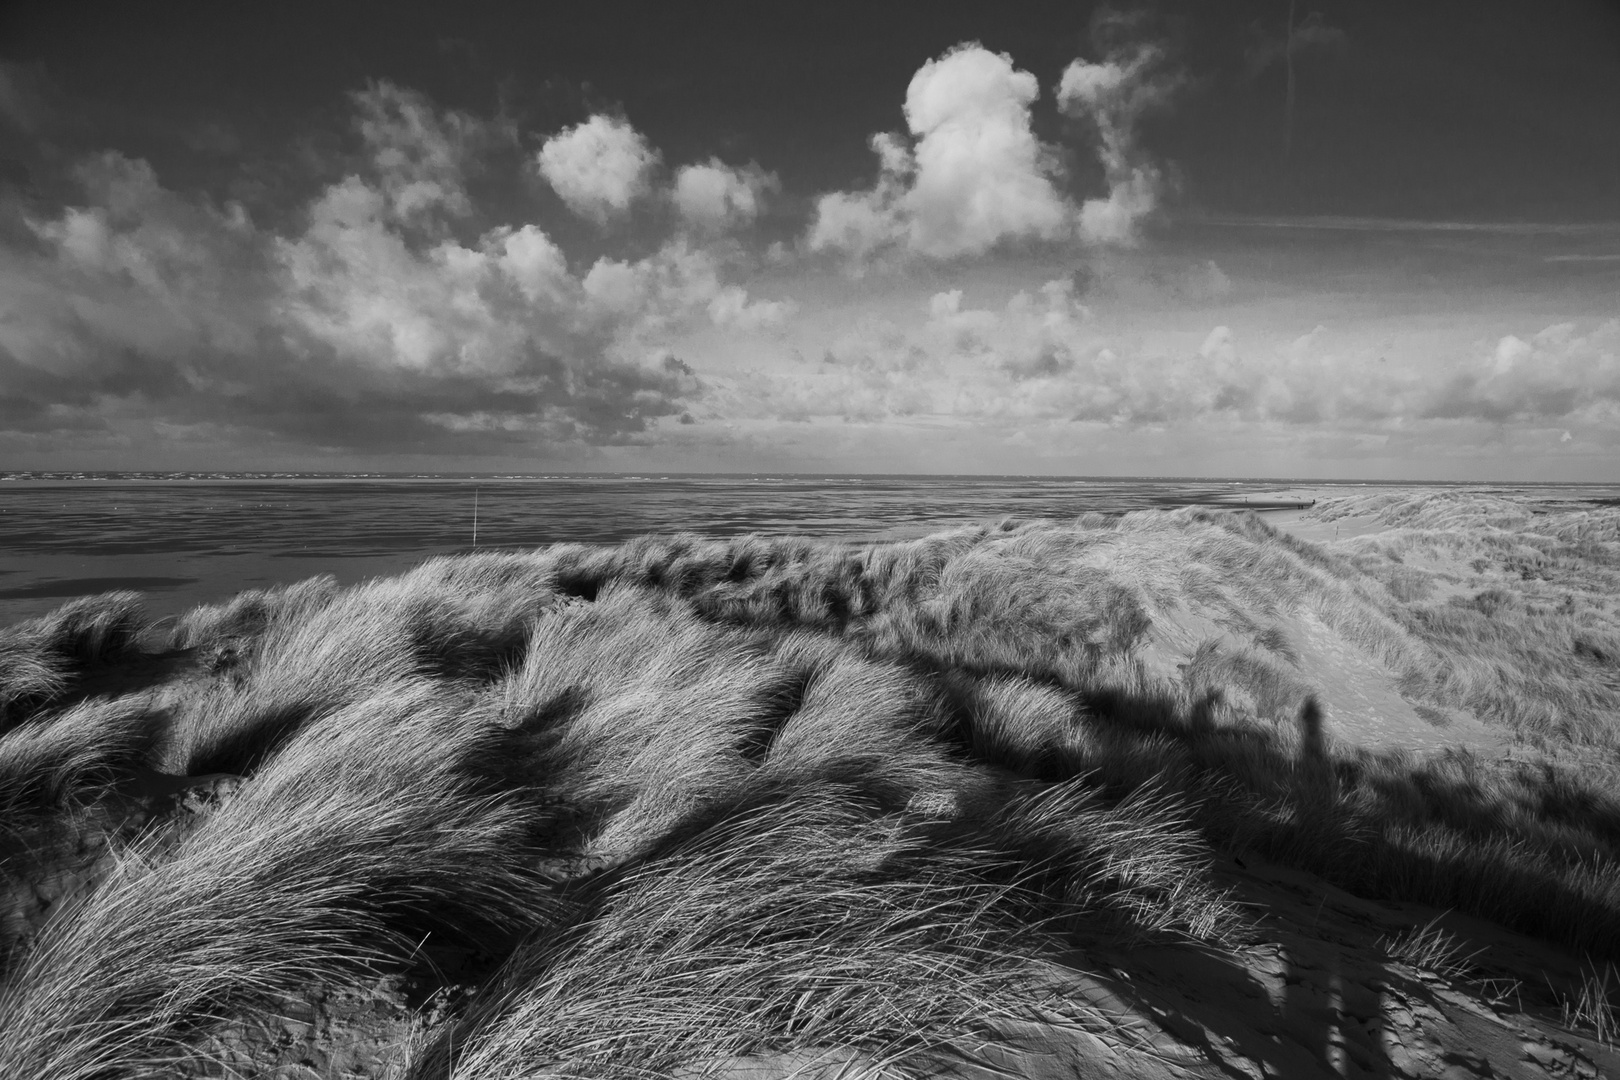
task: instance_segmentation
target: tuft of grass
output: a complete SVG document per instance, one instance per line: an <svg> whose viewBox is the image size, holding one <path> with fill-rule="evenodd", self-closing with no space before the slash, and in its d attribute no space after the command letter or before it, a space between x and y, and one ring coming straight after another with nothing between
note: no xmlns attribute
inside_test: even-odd
<svg viewBox="0 0 1620 1080"><path fill-rule="evenodd" d="M154 742L161 719L139 700L125 699L83 701L56 715L37 718L0 735L0 819L15 819L21 815L63 812L94 797L96 793L124 778L129 768L142 763Z"/></svg>
<svg viewBox="0 0 1620 1080"><path fill-rule="evenodd" d="M63 696L87 672L101 666L116 663L138 652L138 638L147 624L136 592L114 592L73 600L51 612L0 631L0 732L14 726Z"/></svg>
<svg viewBox="0 0 1620 1080"><path fill-rule="evenodd" d="M1465 978L1472 971L1473 961L1486 950L1465 951L1464 945L1439 925L1442 916L1437 916L1427 923L1410 929L1390 938L1380 938L1377 944L1391 959L1414 968L1432 972L1453 980Z"/></svg>
<svg viewBox="0 0 1620 1080"><path fill-rule="evenodd" d="M1567 1028L1592 1032L1597 1041L1607 1046L1613 1046L1620 1031L1620 1019L1616 1015L1611 983L1615 981L1615 971L1612 964L1605 964L1600 971L1594 964L1583 967L1581 986L1572 998L1566 998L1561 1005L1561 1022Z"/></svg>
<svg viewBox="0 0 1620 1080"><path fill-rule="evenodd" d="M177 649L200 651L206 668L215 671L234 667L243 662L272 625L301 622L334 599L340 590L332 575L321 575L286 586L269 589L244 591L225 603L195 607L178 619L170 634L170 647Z"/></svg>
<svg viewBox="0 0 1620 1080"><path fill-rule="evenodd" d="M470 766L494 753L500 731L421 686L402 686L342 711L303 731L230 802L200 823L167 855L154 839L130 849L91 897L53 919L0 993L0 1074L80 1080L149 1076L187 1055L195 1039L236 1011L270 1007L276 999L406 960L426 933L459 934L479 925L519 931L554 918L558 905L534 875L527 817L520 800L487 788Z"/></svg>

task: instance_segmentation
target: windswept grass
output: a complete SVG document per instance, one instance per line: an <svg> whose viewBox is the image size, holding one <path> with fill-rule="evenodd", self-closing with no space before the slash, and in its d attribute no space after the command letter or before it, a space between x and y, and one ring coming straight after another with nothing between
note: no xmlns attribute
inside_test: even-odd
<svg viewBox="0 0 1620 1080"><path fill-rule="evenodd" d="M1620 1030L1620 1019L1617 1019L1615 1007L1616 972L1612 964L1605 964L1600 971L1594 966L1585 972L1579 992L1561 1005L1564 1026L1592 1031L1599 1042L1608 1045L1613 1045Z"/></svg>
<svg viewBox="0 0 1620 1080"><path fill-rule="evenodd" d="M0 994L0 1075L81 1080L151 1076L187 1056L187 1042L240 1009L265 1007L314 983L338 982L389 961L404 961L427 932L463 934L479 926L521 930L553 916L556 905L532 874L528 816L519 800L487 789L475 767L499 745L499 729L466 715L428 689L406 685L359 703L302 732L231 801L164 855L149 844L132 848L91 898L53 920Z"/></svg>
<svg viewBox="0 0 1620 1080"><path fill-rule="evenodd" d="M339 589L328 578L241 597L178 619L168 645L183 665L159 685L102 693L93 671L139 654L143 624L129 596L80 602L0 636L0 825L71 818L75 808L125 800L156 820L90 893L53 911L0 985L0 1075L75 1080L196 1073L210 1036L290 998L406 971L449 1017L397 1030L414 1077L637 1076L716 1072L760 1059L913 1076L994 1036L996 1023L1055 1009L1038 975L1040 959L1154 941L1231 957L1249 922L1210 879L1213 853L1256 853L1368 896L1453 908L1586 951L1595 963L1620 957L1620 771L1604 761L1620 741L1620 511L1525 514L1509 505L1384 501L1353 506L1391 528L1324 548L1284 535L1251 515L1182 511L1055 523L1002 521L889 545L683 536L431 560L405 576ZM1422 755L1345 744L1338 665L1378 684L1378 702L1519 737L1515 758L1462 750ZM141 789L222 773L245 777L236 795L175 821ZM1434 926L1387 944L1393 955L1443 969L1456 957ZM423 958L453 938L479 960L455 987Z"/></svg>
<svg viewBox="0 0 1620 1080"><path fill-rule="evenodd" d="M643 864L606 888L594 918L571 933L538 943L518 953L489 999L420 1062L413 1076L508 1078L551 1072L584 1077L671 1075L737 1059L800 1050L831 1052L852 1048L886 1072L961 1042L1010 1010L1029 949L1039 946L1041 931L1006 908L1008 887L984 880L989 853L947 852L920 844L905 826L853 803L847 792L810 788L801 798L739 815Z"/></svg>
<svg viewBox="0 0 1620 1080"><path fill-rule="evenodd" d="M797 1061L836 1061L853 1051L857 1075L918 1075L994 1036L994 1022L1057 1013L1124 1042L1094 1015L1038 988L1027 958L1061 949L1063 928L1127 891L1109 887L1125 879L1156 894L1131 914L1163 917L1154 879L1186 881L1197 857L1172 822L1149 820L1145 806L1113 812L1090 806L1083 788L1051 789L1031 799L1013 799L983 826L915 810L897 812L842 782L807 780L791 787L766 784L770 797L734 808L703 830L664 846L652 858L596 884L591 920L522 948L460 1024L448 1029L411 1075L500 1078L549 1074L602 1077L701 1074L750 1058L790 1055ZM1208 891L1199 899L1230 922L1236 914Z"/></svg>
<svg viewBox="0 0 1620 1080"><path fill-rule="evenodd" d="M1383 583L1391 596L1390 610L1406 630L1433 650L1437 663L1413 676L1413 692L1426 700L1466 710L1535 740L1571 741L1613 748L1620 745L1620 730L1611 718L1620 714L1620 515L1612 509L1563 508L1540 512L1519 502L1490 496L1440 492L1424 499L1392 494L1332 501L1312 511L1319 520L1371 519L1385 528L1341 545L1358 572Z"/></svg>
<svg viewBox="0 0 1620 1080"><path fill-rule="evenodd" d="M186 689L174 703L175 717L156 761L164 771L190 774L250 772L277 745L309 723L398 684L424 678L487 680L496 676L522 652L531 620L554 601L551 594L505 572L500 561L485 560L463 567L447 560L434 560L399 578L371 582L327 597L325 587L286 591L275 603L253 602L237 614L217 617L233 627L252 621L256 610L277 610L251 644L232 644L233 661L199 692ZM207 618L181 624L182 642L195 646Z"/></svg>
<svg viewBox="0 0 1620 1080"><path fill-rule="evenodd" d="M91 801L97 792L122 780L130 767L144 762L154 743L161 720L137 699L86 700L54 716L37 718L0 735L0 821L15 821L25 814L37 815L65 811L76 802Z"/></svg>
<svg viewBox="0 0 1620 1080"><path fill-rule="evenodd" d="M87 671L120 660L136 651L138 636L146 625L136 592L116 592L72 601L50 613L0 631L0 732L14 726L65 694Z"/></svg>

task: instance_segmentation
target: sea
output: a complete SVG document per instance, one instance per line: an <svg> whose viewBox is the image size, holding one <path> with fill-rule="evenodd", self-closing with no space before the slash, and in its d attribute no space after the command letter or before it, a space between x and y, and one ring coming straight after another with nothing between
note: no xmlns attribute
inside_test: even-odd
<svg viewBox="0 0 1620 1080"><path fill-rule="evenodd" d="M847 475L389 475L381 474L0 472L0 626L40 615L75 597L122 589L138 590L151 617L170 615L240 593L330 573L343 584L399 573L432 556L478 550L524 550L559 543L613 544L644 533L799 535L850 542L898 540L969 522L1015 518L1071 519L1088 511L1107 514L1198 505L1274 509L1304 506L1310 498L1387 489L1388 483L1321 480ZM1613 496L1619 489L1548 487L1570 495ZM1484 485L1484 490L1527 490Z"/></svg>

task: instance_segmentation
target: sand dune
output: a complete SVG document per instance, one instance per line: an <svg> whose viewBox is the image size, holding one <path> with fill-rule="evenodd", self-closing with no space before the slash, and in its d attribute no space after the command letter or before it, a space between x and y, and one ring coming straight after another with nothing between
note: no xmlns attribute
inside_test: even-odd
<svg viewBox="0 0 1620 1080"><path fill-rule="evenodd" d="M890 544L672 537L433 560L398 578L255 592L151 626L129 594L79 602L0 634L1 1073L16 1077L862 1075L1535 1077L1617 1075L1609 964L1620 955L1620 802L1613 794L1620 694L1620 510L1491 496L1380 491L1269 512L1186 510L1052 522L1001 522Z"/></svg>

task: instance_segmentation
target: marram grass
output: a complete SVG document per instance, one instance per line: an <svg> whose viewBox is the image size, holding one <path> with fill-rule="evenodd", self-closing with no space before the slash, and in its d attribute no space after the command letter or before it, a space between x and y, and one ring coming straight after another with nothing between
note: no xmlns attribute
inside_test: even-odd
<svg viewBox="0 0 1620 1080"><path fill-rule="evenodd" d="M341 589L325 578L192 611L166 630L147 625L128 594L88 600L0 633L0 838L0 880L14 897L94 844L55 854L44 838L99 829L109 847L76 894L8 923L0 988L0 1076L57 1080L224 1074L208 1056L222 1034L305 996L398 976L416 988L424 1011L395 1025L395 1074L422 1080L700 1075L765 1061L876 1076L917 1075L999 1039L1000 1024L1054 1015L1127 1045L1134 1037L1050 990L1041 965L1141 941L1222 954L1246 941L1252 920L1211 882L1215 855L1258 853L1369 896L1457 908L1588 952L1595 966L1620 956L1620 810L1608 761L1620 743L1620 540L1610 511L1534 520L1508 507L1379 503L1350 508L1390 518L1390 532L1325 549L1293 539L1246 515L1188 512L977 526L896 544L845 545L794 539L674 537L436 559L401 577ZM1388 670L1415 707L1473 714L1544 754L1510 761L1462 751L1424 757L1349 748L1327 736L1300 626L1317 626ZM200 799L169 792L223 773L236 791ZM1437 942L1413 940L1402 951L1432 960Z"/></svg>

